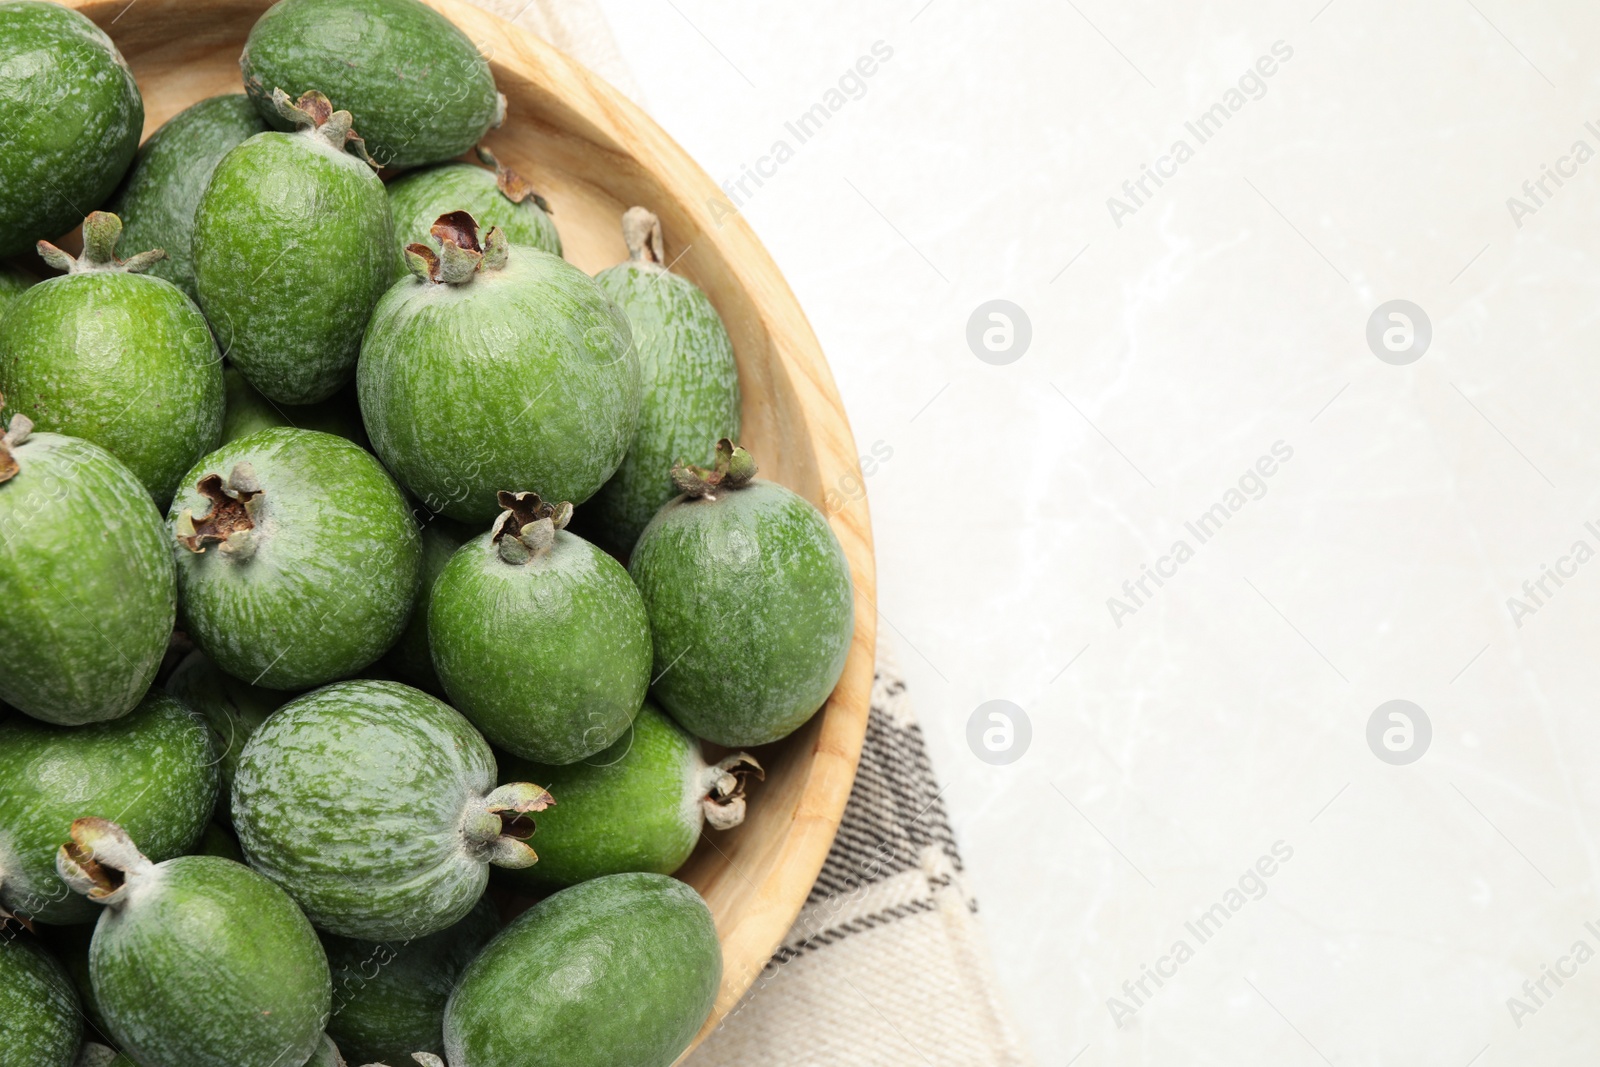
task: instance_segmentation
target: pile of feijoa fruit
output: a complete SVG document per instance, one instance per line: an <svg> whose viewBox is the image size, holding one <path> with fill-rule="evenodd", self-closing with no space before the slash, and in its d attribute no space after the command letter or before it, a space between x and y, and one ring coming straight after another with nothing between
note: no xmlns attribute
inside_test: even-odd
<svg viewBox="0 0 1600 1067"><path fill-rule="evenodd" d="M287 1067L417 1063L455 1067L666 1067L686 1048L713 1008L723 964L710 909L675 873L703 835L740 824L762 746L788 736L816 713L840 678L854 623L850 573L830 526L804 498L761 477L739 439L741 402L732 344L711 300L670 266L658 217L636 206L621 218L629 259L592 277L565 261L552 205L480 143L506 112L489 64L460 30L419 0L279 0L255 24L241 58L244 93L201 99L139 144L145 117L139 86L110 37L77 12L39 0L0 3L0 1067Z"/></svg>

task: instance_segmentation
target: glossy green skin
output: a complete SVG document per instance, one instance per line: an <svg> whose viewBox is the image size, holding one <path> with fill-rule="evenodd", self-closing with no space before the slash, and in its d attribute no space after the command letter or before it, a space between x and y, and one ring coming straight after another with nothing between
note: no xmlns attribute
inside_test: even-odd
<svg viewBox="0 0 1600 1067"><path fill-rule="evenodd" d="M476 529L441 516L428 516L421 529L423 556L421 577L415 608L405 631L385 658L384 663L400 680L438 696L444 696L444 689L434 668L429 640L428 621L434 583L457 550L474 536Z"/></svg>
<svg viewBox="0 0 1600 1067"><path fill-rule="evenodd" d="M344 438L309 430L274 427L220 447L188 473L169 513L169 528L187 508L198 518L210 513L210 502L193 488L208 471L227 477L241 460L252 464L264 494L256 500L256 552L248 559L230 558L215 547L196 554L173 539L185 630L218 666L236 678L271 689L301 690L347 676L374 662L394 643L406 625L416 593L421 562L420 538L404 496L373 456Z"/></svg>
<svg viewBox="0 0 1600 1067"><path fill-rule="evenodd" d="M427 624L435 669L451 701L492 743L515 755L552 764L569 764L606 748L626 731L641 707L650 681L651 647L648 622L640 595L622 566L588 541L561 530L549 554L518 565L503 561L490 533L472 540L454 555L434 585Z"/></svg>
<svg viewBox="0 0 1600 1067"><path fill-rule="evenodd" d="M348 387L323 402L307 405L279 405L260 394L235 367L227 367L224 372L226 406L220 444L226 444L263 429L285 426L314 430L337 435L366 448L367 440L353 388Z"/></svg>
<svg viewBox="0 0 1600 1067"><path fill-rule="evenodd" d="M662 509L642 534L629 563L649 612L655 653L653 694L667 712L694 735L733 748L776 742L796 730L819 709L841 676L853 633L853 596L848 563L828 524L811 504L782 486L759 479L746 486L704 499L678 498Z"/></svg>
<svg viewBox="0 0 1600 1067"><path fill-rule="evenodd" d="M191 245L196 210L216 165L233 147L268 128L247 96L236 94L211 97L195 103L163 124L141 147L133 165L107 207L124 221L123 247L137 251L160 248L168 255L150 267L148 273L180 286L193 299L196 295Z"/></svg>
<svg viewBox="0 0 1600 1067"><path fill-rule="evenodd" d="M500 227L511 244L536 248L560 257L563 253L561 241L551 217L530 197L517 204L500 191L495 171L468 163L452 162L405 175L387 185L395 226L396 247L395 278L404 278L408 272L403 252L408 243L421 243L432 249L438 246L431 238L431 228L440 215L459 210L470 212L484 235L493 227Z"/></svg>
<svg viewBox="0 0 1600 1067"><path fill-rule="evenodd" d="M240 61L245 87L270 122L279 121L267 102L275 88L282 88L292 99L313 88L326 94L337 108L351 111L372 155L387 168L407 167L451 159L472 148L496 120L500 104L488 62L466 36L442 15L416 0L279 0L254 24Z"/></svg>
<svg viewBox="0 0 1600 1067"><path fill-rule="evenodd" d="M186 469L219 443L224 407L221 359L204 316L181 289L159 278L116 271L95 271L52 278L28 289L0 324L0 392L5 395L6 413L26 413L40 429L78 437L100 445L124 463L143 482L159 507L167 505Z"/></svg>
<svg viewBox="0 0 1600 1067"><path fill-rule="evenodd" d="M442 1021L447 1000L463 970L502 928L494 904L486 896L460 921L450 928L407 943L357 941L332 935L323 936L334 980L334 1009L327 1029L351 1063L410 1064L412 1052L443 1053Z"/></svg>
<svg viewBox="0 0 1600 1067"><path fill-rule="evenodd" d="M441 930L460 920L482 895L488 879L487 861L465 844L460 826L466 803L493 790L497 768L489 746L465 718L435 698L397 682L355 681L326 686L285 706L257 730L242 755L234 784L233 809L240 842L253 866L285 888L322 930L364 940L408 940Z"/></svg>
<svg viewBox="0 0 1600 1067"><path fill-rule="evenodd" d="M251 685L225 673L198 649L181 661L165 684L166 692L199 714L210 730L220 777L220 788L217 800L217 817L231 821L230 804L232 784L240 753L248 739L266 718L291 698L291 694Z"/></svg>
<svg viewBox="0 0 1600 1067"><path fill-rule="evenodd" d="M541 861L528 869L495 871L494 879L525 893L541 893L609 874L629 872L673 873L687 860L700 836L707 767L692 736L647 701L629 731L603 752L564 767L539 764L509 756L500 757L502 780L534 782L549 790L559 801L539 816L535 842Z"/></svg>
<svg viewBox="0 0 1600 1067"><path fill-rule="evenodd" d="M0 321L3 321L22 294L39 280L19 268L0 266Z"/></svg>
<svg viewBox="0 0 1600 1067"><path fill-rule="evenodd" d="M556 257L534 249L513 246L505 269L482 271L464 285L437 284L409 277L396 283L379 303L366 333L357 379L363 417L377 454L430 510L485 526L499 513L496 491L535 491L547 500L579 503L594 493L620 464L635 431L639 407L639 370L626 317L585 274Z"/></svg>
<svg viewBox="0 0 1600 1067"><path fill-rule="evenodd" d="M152 693L134 712L115 721L78 727L51 726L16 717L0 723L0 901L7 909L46 924L93 922L98 908L60 882L55 869L56 850L69 839L73 820L86 817L114 819L133 835L153 861L185 854L201 836L217 800L219 778L209 732L194 713L165 694Z"/></svg>
<svg viewBox="0 0 1600 1067"><path fill-rule="evenodd" d="M311 404L327 399L349 380L360 351L362 331L391 278L393 231L386 192L370 166L349 152L333 148L316 133L259 133L234 148L217 164L196 213L192 248L198 300L231 363L265 396L282 404Z"/></svg>
<svg viewBox="0 0 1600 1067"><path fill-rule="evenodd" d="M550 896L514 920L465 971L446 1009L444 1032L449 1067L493 1067L522 1062L532 1049L537 1062L572 1067L667 1067L685 1049L712 1009L722 970L721 952L709 910L693 888L659 874L617 874L583 883Z"/></svg>
<svg viewBox="0 0 1600 1067"><path fill-rule="evenodd" d="M245 866L212 856L184 856L161 863L130 884L99 919L90 950L90 978L113 1039L144 1067L282 1067L287 1063L304 1063L320 1045L331 1000L331 985L325 954L311 925L281 889Z"/></svg>
<svg viewBox="0 0 1600 1067"><path fill-rule="evenodd" d="M628 316L641 367L642 397L638 430L624 462L586 508L585 520L592 524L598 544L625 557L656 512L677 494L669 472L678 461L710 466L717 439L738 440L740 429L740 393L732 343L720 317L703 291L691 281L647 263L627 262L602 271L595 279Z"/></svg>
<svg viewBox="0 0 1600 1067"><path fill-rule="evenodd" d="M32 249L36 241L69 232L113 191L135 155L144 122L143 102L130 70L110 39L82 14L39 0L6 0L0 3L0 166L0 258Z"/></svg>
<svg viewBox="0 0 1600 1067"><path fill-rule="evenodd" d="M8 930L0 939L0 1067L73 1067L82 1038L83 1028L76 989L62 964L33 938Z"/></svg>
<svg viewBox="0 0 1600 1067"><path fill-rule="evenodd" d="M147 691L167 649L177 608L170 544L147 490L127 468L98 446L58 434L36 433L13 452L21 471L0 487L0 611L0 700L42 721L72 726L114 719L131 712Z"/></svg>

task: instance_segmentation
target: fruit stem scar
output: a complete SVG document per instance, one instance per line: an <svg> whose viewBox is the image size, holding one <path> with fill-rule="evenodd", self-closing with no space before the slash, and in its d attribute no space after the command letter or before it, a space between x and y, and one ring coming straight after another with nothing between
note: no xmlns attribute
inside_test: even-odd
<svg viewBox="0 0 1600 1067"><path fill-rule="evenodd" d="M520 173L502 164L491 150L481 144L476 150L479 161L495 169L498 189L510 202L519 204L530 198L542 210L547 214L555 214L547 200L533 190L531 186Z"/></svg>
<svg viewBox="0 0 1600 1067"><path fill-rule="evenodd" d="M259 506L256 502L264 495L250 463L242 462L234 467L225 486L220 475L208 472L196 485L196 491L211 501L211 510L204 516L196 520L191 509L184 509L174 526L177 541L193 553L204 554L208 545L219 544L223 553L233 558L248 559L254 552L255 542L251 532L256 528L255 513Z"/></svg>
<svg viewBox="0 0 1600 1067"><path fill-rule="evenodd" d="M514 493L499 491L497 499L504 511L496 520L492 530L492 540L502 561L511 565L524 565L535 559L547 557L553 549L556 532L567 527L573 513L573 505L565 501L553 504L542 501L537 492Z"/></svg>
<svg viewBox="0 0 1600 1067"><path fill-rule="evenodd" d="M509 242L499 227L493 227L479 241L479 225L473 216L465 211L455 211L439 216L430 229L431 236L441 244L439 254L418 241L406 246L405 257L408 270L417 278L437 284L463 285L472 281L481 271L502 271L509 259Z"/></svg>
<svg viewBox="0 0 1600 1067"><path fill-rule="evenodd" d="M115 252L123 231L123 224L118 216L110 212L94 211L85 218L82 225L84 248L82 256L73 257L48 241L38 241L36 245L37 252L51 267L72 274L101 272L141 273L168 255L162 248L142 252L124 261L116 257Z"/></svg>
<svg viewBox="0 0 1600 1067"><path fill-rule="evenodd" d="M750 454L727 438L717 441L715 464L711 470L681 461L673 466L671 473L673 483L682 492L693 498L715 499L716 492L723 489L732 490L745 486L755 477L758 467Z"/></svg>
<svg viewBox="0 0 1600 1067"><path fill-rule="evenodd" d="M623 235L632 261L660 266L665 263L664 242L662 228L658 217L646 208L634 205L624 213L622 221Z"/></svg>

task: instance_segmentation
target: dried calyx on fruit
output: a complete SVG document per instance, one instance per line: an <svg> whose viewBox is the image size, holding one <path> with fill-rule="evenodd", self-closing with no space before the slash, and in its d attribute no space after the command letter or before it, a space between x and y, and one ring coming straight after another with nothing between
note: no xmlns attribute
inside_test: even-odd
<svg viewBox="0 0 1600 1067"><path fill-rule="evenodd" d="M739 826L744 820L746 809L746 790L750 779L764 780L764 770L754 757L744 752L737 752L706 768L704 783L707 791L700 804L707 824L719 831Z"/></svg>
<svg viewBox="0 0 1600 1067"><path fill-rule="evenodd" d="M309 90L294 101L281 89L275 89L270 99L272 107L282 119L295 127L298 132L321 140L339 150L352 149L354 154L377 170L380 166L367 152L365 141L353 128L353 116L348 110L335 110L329 98L319 91Z"/></svg>
<svg viewBox="0 0 1600 1067"><path fill-rule="evenodd" d="M440 216L431 227L431 234L440 244L439 254L420 242L410 244L404 249L408 269L417 277L435 283L458 285L470 283L481 270L503 270L509 258L509 244L499 227L492 227L480 242L477 222L469 212L457 211Z"/></svg>
<svg viewBox="0 0 1600 1067"><path fill-rule="evenodd" d="M536 824L531 815L544 810L555 802L548 790L529 783L510 783L498 787L486 796L469 800L463 812L462 825L463 834L484 862L511 869L528 867L539 861L536 852L526 841L534 835Z"/></svg>
<svg viewBox="0 0 1600 1067"><path fill-rule="evenodd" d="M495 169L497 188L509 201L519 204L529 199L548 215L555 214L547 199L533 190L531 186L520 173L502 164L489 148L479 145L475 152L481 162Z"/></svg>
<svg viewBox="0 0 1600 1067"><path fill-rule="evenodd" d="M251 464L242 462L235 465L226 483L217 473L208 473L196 485L196 490L212 502L211 511L197 520L190 509L185 508L174 524L176 540L190 551L197 554L204 553L209 545L221 545L219 551L232 558L246 560L254 553L255 545L254 532L259 501L264 494Z"/></svg>
<svg viewBox="0 0 1600 1067"><path fill-rule="evenodd" d="M566 528L573 514L573 505L565 501L553 504L544 502L536 492L513 493L502 491L497 495L500 506L505 509L493 526L492 537L504 562L515 565L527 563L533 559L548 556L555 542L555 532Z"/></svg>
<svg viewBox="0 0 1600 1067"><path fill-rule="evenodd" d="M20 468L13 453L14 448L26 442L33 430L33 422L24 415L14 414L11 419L4 433L0 435L0 483L7 482L19 473ZM4 396L0 393L0 410L4 409Z"/></svg>
<svg viewBox="0 0 1600 1067"><path fill-rule="evenodd" d="M714 467L710 469L681 462L674 465L671 474L674 486L692 498L715 499L718 492L742 488L753 480L758 470L757 465L748 451L725 438L717 441Z"/></svg>
<svg viewBox="0 0 1600 1067"><path fill-rule="evenodd" d="M646 208L636 206L628 209L623 215L622 224L624 240L629 252L630 260L638 264L652 265L665 269L664 238L659 218Z"/></svg>
<svg viewBox="0 0 1600 1067"><path fill-rule="evenodd" d="M146 250L125 260L118 259L115 254L124 227L119 216L108 212L94 211L85 218L82 225L84 249L82 256L74 257L47 241L39 241L36 247L40 256L52 267L70 274L111 271L115 272L140 273L167 256L163 249Z"/></svg>

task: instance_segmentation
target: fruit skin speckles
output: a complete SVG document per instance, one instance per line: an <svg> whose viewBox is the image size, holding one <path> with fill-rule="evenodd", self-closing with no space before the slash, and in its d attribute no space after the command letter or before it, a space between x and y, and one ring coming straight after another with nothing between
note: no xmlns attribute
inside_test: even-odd
<svg viewBox="0 0 1600 1067"><path fill-rule="evenodd" d="M79 999L71 980L62 965L31 935L7 928L0 937L0 1067L73 1067L83 1032Z"/></svg>

